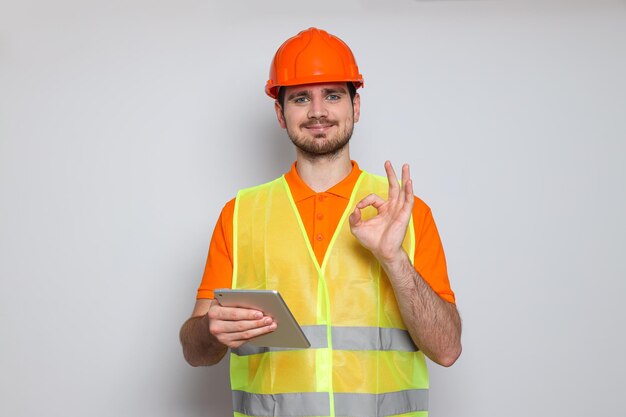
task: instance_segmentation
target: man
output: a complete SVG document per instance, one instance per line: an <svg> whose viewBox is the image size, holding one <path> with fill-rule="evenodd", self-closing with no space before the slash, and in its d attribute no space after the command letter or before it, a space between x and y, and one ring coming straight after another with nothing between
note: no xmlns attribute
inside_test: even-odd
<svg viewBox="0 0 626 417"><path fill-rule="evenodd" d="M360 96L356 91L364 83L350 49L340 39L313 27L286 41L276 53L265 92L275 100L276 117L296 147L296 160L290 172L275 181L242 191L224 207L212 239L207 265L192 316L180 329L185 359L193 366L216 364L231 348L231 381L234 411L236 416L427 416L428 380L424 355L440 365L451 366L460 354L460 321L448 282L443 249L429 208L413 194L408 164L402 167L400 182L390 162L385 162L386 179L363 172L349 157L349 141L360 114ZM213 298L213 289L225 287L279 290L313 345L308 349L255 349L245 344L249 339L276 330L277 324L260 311L220 306Z"/></svg>

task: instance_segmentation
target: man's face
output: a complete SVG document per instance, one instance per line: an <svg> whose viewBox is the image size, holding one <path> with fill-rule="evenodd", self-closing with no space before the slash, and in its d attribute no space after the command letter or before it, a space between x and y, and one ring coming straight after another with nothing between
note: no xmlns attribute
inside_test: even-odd
<svg viewBox="0 0 626 417"><path fill-rule="evenodd" d="M338 154L348 143L352 134L354 123L358 121L360 114L360 98L358 94L351 100L346 83L324 83L286 87L284 105L282 109L279 103L274 104L280 126L286 129L289 137L296 146L309 158L332 157Z"/></svg>

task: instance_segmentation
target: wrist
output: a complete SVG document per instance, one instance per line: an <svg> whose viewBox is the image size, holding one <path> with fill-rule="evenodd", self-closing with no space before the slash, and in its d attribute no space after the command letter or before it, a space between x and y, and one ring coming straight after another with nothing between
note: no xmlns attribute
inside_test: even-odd
<svg viewBox="0 0 626 417"><path fill-rule="evenodd" d="M401 247L400 250L396 252L391 254L383 255L376 256L378 260L381 265L388 273L393 271L397 271L401 270L405 268L407 263L410 264L409 258L405 251Z"/></svg>

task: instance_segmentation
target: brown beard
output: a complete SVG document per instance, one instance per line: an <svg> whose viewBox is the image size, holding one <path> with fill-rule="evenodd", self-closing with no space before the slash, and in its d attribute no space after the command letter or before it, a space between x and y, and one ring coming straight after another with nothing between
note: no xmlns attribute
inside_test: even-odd
<svg viewBox="0 0 626 417"><path fill-rule="evenodd" d="M346 124L345 128L337 132L334 137L324 141L314 139L323 139L328 135L324 134L315 135L313 140L300 136L295 132L290 129L289 125L286 126L287 133L292 142L297 148L301 150L305 157L309 159L327 158L331 159L335 157L344 149L351 139L354 124L351 122ZM337 122L324 118L302 124L301 128L317 124L330 124L334 126L338 126Z"/></svg>

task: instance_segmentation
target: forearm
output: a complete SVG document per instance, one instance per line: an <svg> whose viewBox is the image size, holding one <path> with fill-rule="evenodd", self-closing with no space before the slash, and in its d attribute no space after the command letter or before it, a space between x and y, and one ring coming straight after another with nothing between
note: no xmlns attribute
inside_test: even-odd
<svg viewBox="0 0 626 417"><path fill-rule="evenodd" d="M417 272L404 252L396 259L381 263L391 282L405 324L415 344L433 361L444 366L451 366L461 353L460 337L461 333L461 322L455 305L444 300L436 294Z"/></svg>
<svg viewBox="0 0 626 417"><path fill-rule="evenodd" d="M192 317L185 322L181 328L180 333L180 339L183 349L183 353L186 360L191 366L207 366L216 364L223 358L227 351L227 346L219 342L209 331L209 320L207 315Z"/></svg>

